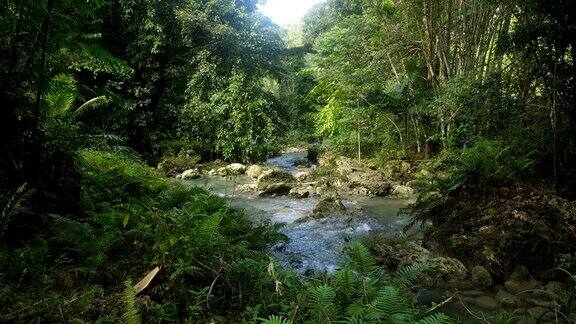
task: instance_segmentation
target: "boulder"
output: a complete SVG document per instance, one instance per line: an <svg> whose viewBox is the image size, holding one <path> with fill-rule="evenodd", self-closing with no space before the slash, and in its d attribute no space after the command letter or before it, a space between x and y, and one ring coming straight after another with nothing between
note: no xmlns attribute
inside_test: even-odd
<svg viewBox="0 0 576 324"><path fill-rule="evenodd" d="M477 290L467 290L463 291L459 291L458 293L463 296L470 297L480 297L485 295L485 293L481 291Z"/></svg>
<svg viewBox="0 0 576 324"><path fill-rule="evenodd" d="M548 282L543 289L547 296L552 298L563 302L567 302L570 297L570 292L566 284L559 282Z"/></svg>
<svg viewBox="0 0 576 324"><path fill-rule="evenodd" d="M299 187L301 188L292 188L289 193L290 196L297 198L308 198L310 195L311 188L305 188Z"/></svg>
<svg viewBox="0 0 576 324"><path fill-rule="evenodd" d="M466 279L468 275L466 267L458 260L453 258L447 257L438 257L428 260L432 263L433 267L426 272L431 277L433 284L446 283L451 283L458 282L462 281Z"/></svg>
<svg viewBox="0 0 576 324"><path fill-rule="evenodd" d="M397 185L392 187L391 195L400 198L409 198L413 196L414 194L414 189L408 186L402 185Z"/></svg>
<svg viewBox="0 0 576 324"><path fill-rule="evenodd" d="M518 294L527 290L532 290L538 288L541 284L533 278L529 271L525 267L521 266L516 266L513 272L505 283L505 289L514 294Z"/></svg>
<svg viewBox="0 0 576 324"><path fill-rule="evenodd" d="M246 171L246 166L242 164L238 163L233 163L219 169L218 170L218 174L222 176L231 175L240 175L245 173Z"/></svg>
<svg viewBox="0 0 576 324"><path fill-rule="evenodd" d="M299 171L295 176L296 179L301 182L306 180L309 176L309 172L305 171Z"/></svg>
<svg viewBox="0 0 576 324"><path fill-rule="evenodd" d="M513 307L519 304L519 298L503 289L502 289L498 291L496 295L496 299L500 304L501 305L505 307Z"/></svg>
<svg viewBox="0 0 576 324"><path fill-rule="evenodd" d="M200 173L198 169L191 169L184 171L181 176L181 179L184 180L189 180L196 179L200 178Z"/></svg>
<svg viewBox="0 0 576 324"><path fill-rule="evenodd" d="M182 180L182 174L177 174L175 177L175 179Z"/></svg>
<svg viewBox="0 0 576 324"><path fill-rule="evenodd" d="M257 191L256 190L257 185L254 183L251 184L247 184L239 185L235 188L235 191L245 193Z"/></svg>
<svg viewBox="0 0 576 324"><path fill-rule="evenodd" d="M261 191L257 184L257 187L259 190L258 194L261 196L280 196L289 194L292 188L292 184L284 183L285 182L280 182L278 183L273 183L269 184L262 189L261 188Z"/></svg>
<svg viewBox="0 0 576 324"><path fill-rule="evenodd" d="M527 313L533 318L537 320L541 320L542 316L548 312L548 311L546 308L537 306L527 310Z"/></svg>
<svg viewBox="0 0 576 324"><path fill-rule="evenodd" d="M311 162L306 159L301 158L303 159L298 159L294 160L293 165L293 166L298 167L308 168L311 167Z"/></svg>
<svg viewBox="0 0 576 324"><path fill-rule="evenodd" d="M489 310L497 310L499 305L498 302L495 298L488 296L482 296L474 299L474 302L478 307Z"/></svg>
<svg viewBox="0 0 576 324"><path fill-rule="evenodd" d="M257 165L252 165L246 169L246 174L252 178L257 179L265 170L265 168L261 166Z"/></svg>
<svg viewBox="0 0 576 324"><path fill-rule="evenodd" d="M493 282L492 276L490 274L483 266L476 266L471 269L471 278L473 283L477 286L481 288L487 288L491 286L492 286Z"/></svg>
<svg viewBox="0 0 576 324"><path fill-rule="evenodd" d="M211 169L208 173L209 176L214 176L218 175L218 170L216 169Z"/></svg>
<svg viewBox="0 0 576 324"><path fill-rule="evenodd" d="M258 178L258 183L259 187L263 185L268 185L266 184L282 182L292 183L297 182L293 175L288 172L283 170L274 169L272 170L268 170L262 173Z"/></svg>
<svg viewBox="0 0 576 324"><path fill-rule="evenodd" d="M286 171L273 169L274 170L268 170L264 172L258 177L257 186L257 190L261 192L262 195L271 194L288 194L296 182L296 180L291 174Z"/></svg>
<svg viewBox="0 0 576 324"><path fill-rule="evenodd" d="M327 186L320 186L315 189L315 194L321 197L332 197L337 196L337 192L336 188L331 187Z"/></svg>
<svg viewBox="0 0 576 324"><path fill-rule="evenodd" d="M385 196L391 193L392 187L391 183L379 172L348 158L341 157L336 160L336 171L347 180L348 189L355 194L374 196Z"/></svg>
<svg viewBox="0 0 576 324"><path fill-rule="evenodd" d="M314 208L311 216L316 219L324 217L331 213L337 212L346 210L340 198L336 197L326 197L322 198Z"/></svg>

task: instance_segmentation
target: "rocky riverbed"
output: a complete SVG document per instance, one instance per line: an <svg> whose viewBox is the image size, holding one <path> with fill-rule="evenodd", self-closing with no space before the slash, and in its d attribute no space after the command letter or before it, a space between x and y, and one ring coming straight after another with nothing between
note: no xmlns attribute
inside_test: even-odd
<svg viewBox="0 0 576 324"><path fill-rule="evenodd" d="M494 312L505 311L508 317L528 322L562 322L574 315L564 315L561 309L569 297L572 287L564 283L552 281L544 283L537 281L524 267L517 267L512 274L499 282L481 265L464 264L458 260L422 246L420 231L416 229L405 230L411 218L401 212L414 196L414 190L423 183L419 176L427 171L414 168L409 162L398 162L382 170L341 157L321 157L316 165L308 161L306 151L292 149L260 165L245 165L234 163L208 169L201 166L182 172L175 177L191 185L201 186L230 199L232 205L245 210L254 222L285 223L281 231L289 238L289 242L272 247L271 252L283 266L291 268L303 275L317 274L324 271L331 272L340 267L343 249L349 241L361 239L375 253L379 262L392 271L403 266L426 261L434 266L424 274L419 288L415 290L415 296L421 304L431 306L441 303L443 311L465 322L485 322Z"/></svg>

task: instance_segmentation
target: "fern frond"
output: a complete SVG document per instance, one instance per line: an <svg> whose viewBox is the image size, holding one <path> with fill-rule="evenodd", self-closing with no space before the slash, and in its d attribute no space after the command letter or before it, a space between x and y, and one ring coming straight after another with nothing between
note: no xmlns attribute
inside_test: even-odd
<svg viewBox="0 0 576 324"><path fill-rule="evenodd" d="M336 311L334 303L336 295L333 288L324 284L309 290L308 298L308 302L310 306L312 315L316 320L327 320L334 319Z"/></svg>
<svg viewBox="0 0 576 324"><path fill-rule="evenodd" d="M350 324L362 324L371 323L367 321L361 316L351 316L345 320L345 323Z"/></svg>
<svg viewBox="0 0 576 324"><path fill-rule="evenodd" d="M373 256L370 252L367 247L360 243L355 243L350 246L348 252L349 260L349 264L352 269L359 272L360 274L367 275L373 273L378 270L375 260Z"/></svg>
<svg viewBox="0 0 576 324"><path fill-rule="evenodd" d="M132 283L133 282L129 279L124 282L125 287L123 296L125 307L125 311L122 317L123 322L127 324L141 324L141 319L138 313L138 309L136 303L136 293L133 287Z"/></svg>
<svg viewBox="0 0 576 324"><path fill-rule="evenodd" d="M268 317L268 319L261 320L261 324L293 324L293 322L291 319L287 319L283 317L274 315L272 315Z"/></svg>
<svg viewBox="0 0 576 324"><path fill-rule="evenodd" d="M375 320L390 319L394 322L409 322L416 316L416 312L395 286L386 286L381 290L376 298L369 306L370 310L369 317Z"/></svg>
<svg viewBox="0 0 576 324"><path fill-rule="evenodd" d="M430 263L414 263L416 264L411 264L404 267L398 269L395 273L395 281L396 285L400 288L406 288L412 286L421 274L432 267Z"/></svg>
<svg viewBox="0 0 576 324"><path fill-rule="evenodd" d="M436 313L425 318L421 319L416 323L421 324L451 324L456 322L451 318L441 313Z"/></svg>

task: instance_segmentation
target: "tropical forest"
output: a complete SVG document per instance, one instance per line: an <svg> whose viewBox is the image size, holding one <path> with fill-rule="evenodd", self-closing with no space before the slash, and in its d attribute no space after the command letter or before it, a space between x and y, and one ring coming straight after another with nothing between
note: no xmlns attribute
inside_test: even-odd
<svg viewBox="0 0 576 324"><path fill-rule="evenodd" d="M254 323L269 324L318 323L523 323L576 323L576 3L571 0L0 0L0 323Z"/></svg>

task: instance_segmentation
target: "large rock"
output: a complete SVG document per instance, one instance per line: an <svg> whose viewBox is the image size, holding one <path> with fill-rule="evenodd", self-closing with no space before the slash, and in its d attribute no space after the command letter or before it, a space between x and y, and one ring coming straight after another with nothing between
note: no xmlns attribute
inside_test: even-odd
<svg viewBox="0 0 576 324"><path fill-rule="evenodd" d="M290 196L297 198L308 198L312 189L311 187L301 188L303 187L299 187L295 188L292 188L289 193Z"/></svg>
<svg viewBox="0 0 576 324"><path fill-rule="evenodd" d="M309 172L305 171L299 171L295 176L296 179L301 182L307 180L307 179L309 176Z"/></svg>
<svg viewBox="0 0 576 324"><path fill-rule="evenodd" d="M232 163L222 168L218 169L218 174L223 175L221 176L232 175L240 175L245 173L246 171L246 166L242 164L238 163Z"/></svg>
<svg viewBox="0 0 576 324"><path fill-rule="evenodd" d="M510 293L517 294L528 290L532 290L538 288L541 284L533 278L528 269L522 266L516 266L513 272L505 283L505 287Z"/></svg>
<svg viewBox="0 0 576 324"><path fill-rule="evenodd" d="M481 288L487 288L493 285L493 280L491 274L482 266L476 266L471 269L471 278L473 283L477 286Z"/></svg>
<svg viewBox="0 0 576 324"><path fill-rule="evenodd" d="M384 196L389 195L392 189L392 185L381 173L348 158L341 157L336 160L336 169L339 174L347 180L348 190L356 194L374 196Z"/></svg>
<svg viewBox="0 0 576 324"><path fill-rule="evenodd" d="M252 165L246 169L246 174L252 178L256 179L266 170L264 167L257 165Z"/></svg>
<svg viewBox="0 0 576 324"><path fill-rule="evenodd" d="M311 216L316 219L324 217L331 213L337 212L346 210L340 198L336 197L326 197L322 198L314 208Z"/></svg>
<svg viewBox="0 0 576 324"><path fill-rule="evenodd" d="M519 298L503 289L501 289L497 292L496 297L496 299L500 304L501 305L505 307L513 307L519 304Z"/></svg>
<svg viewBox="0 0 576 324"><path fill-rule="evenodd" d="M488 296L483 296L475 298L475 304L480 307L484 309L491 310L496 310L498 307L498 303L496 299L492 297Z"/></svg>
<svg viewBox="0 0 576 324"><path fill-rule="evenodd" d="M446 283L453 283L460 282L466 279L468 275L468 272L465 266L458 260L453 258L447 257L438 257L428 260L432 263L433 267L427 272L432 280L433 284Z"/></svg>
<svg viewBox="0 0 576 324"><path fill-rule="evenodd" d="M189 180L196 179L200 178L200 173L198 169L191 169L184 171L181 176L181 179L184 180Z"/></svg>
<svg viewBox="0 0 576 324"><path fill-rule="evenodd" d="M260 191L265 191L268 186L275 184L283 184L288 187L290 187L286 193L291 189L296 182L296 178L286 171L273 169L275 170L268 170L264 172L258 177L257 188Z"/></svg>
<svg viewBox="0 0 576 324"><path fill-rule="evenodd" d="M264 189L259 190L258 194L261 196L281 196L289 194L292 188L292 184L284 183L285 182L281 182L279 183L272 183L263 188Z"/></svg>
<svg viewBox="0 0 576 324"><path fill-rule="evenodd" d="M376 257L386 267L391 269L400 268L414 264L419 264L421 263L430 264L430 268L424 271L423 275L420 279L420 283L426 286L432 286L436 287L450 284L463 283L468 276L468 272L465 266L459 260L448 257L436 257L428 250L416 242L408 241L389 241L389 242L377 240L376 243L372 243L370 247L376 253Z"/></svg>
<svg viewBox="0 0 576 324"><path fill-rule="evenodd" d="M392 190L391 195L400 198L409 198L413 196L414 194L414 189L408 186L402 185L396 185L392 187Z"/></svg>
<svg viewBox="0 0 576 324"><path fill-rule="evenodd" d="M254 183L250 184L245 184L239 185L234 189L238 192L240 192L247 193L256 191L256 189L257 185Z"/></svg>
<svg viewBox="0 0 576 324"><path fill-rule="evenodd" d="M543 289L547 296L563 302L567 302L570 297L570 291L566 284L559 282L549 282Z"/></svg>

